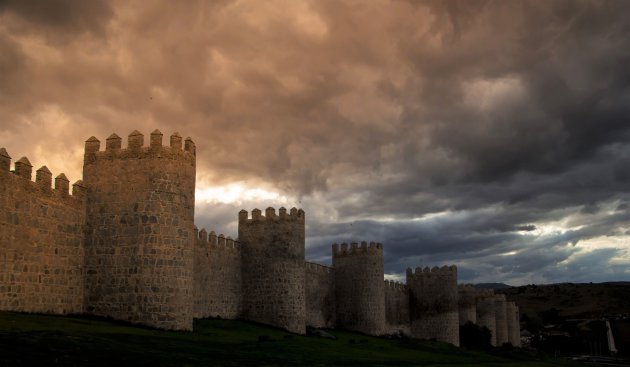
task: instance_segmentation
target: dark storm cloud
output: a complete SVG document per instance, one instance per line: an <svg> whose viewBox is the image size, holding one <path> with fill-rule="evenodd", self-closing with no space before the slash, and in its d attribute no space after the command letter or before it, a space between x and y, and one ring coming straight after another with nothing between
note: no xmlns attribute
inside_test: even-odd
<svg viewBox="0 0 630 367"><path fill-rule="evenodd" d="M247 188L265 188L285 197L287 206L303 206L307 213L308 257L327 262L332 242L377 240L385 243L388 273L401 273L405 266L457 263L465 280L502 277L518 282L564 279L572 261L616 262L630 255L628 246L609 252L598 238L611 237L611 249L626 235L630 152L630 48L630 3L619 1L404 1L152 2L0 1L0 143L15 157L27 154L35 166L46 164L55 172L67 171L72 180L79 178L83 139L95 134L102 142L113 131L124 137L135 128L146 134L158 127L167 136L175 130L196 139L199 187L237 183ZM233 203L198 202L197 224L235 236L236 211L279 204L251 198Z"/></svg>
<svg viewBox="0 0 630 367"><path fill-rule="evenodd" d="M6 17L9 12L10 27L16 27L25 32L33 31L50 39L62 35L75 36L79 33L88 32L95 34L100 34L104 31L107 22L113 14L109 1L52 0L48 1L26 0L2 0L0 4L0 12Z"/></svg>

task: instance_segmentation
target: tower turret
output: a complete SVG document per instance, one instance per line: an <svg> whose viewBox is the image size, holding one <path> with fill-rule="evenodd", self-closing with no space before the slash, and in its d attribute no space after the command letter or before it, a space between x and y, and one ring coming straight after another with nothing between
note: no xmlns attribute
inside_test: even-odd
<svg viewBox="0 0 630 367"><path fill-rule="evenodd" d="M496 294L495 297L495 306L496 328L496 342L497 346L501 346L509 341L508 336L508 322L506 308L506 298L504 294Z"/></svg>
<svg viewBox="0 0 630 367"><path fill-rule="evenodd" d="M495 304L495 296L493 290L485 289L483 290L478 290L476 300L476 310L477 324L488 328L491 333L491 345L496 346L497 342L496 333L497 335Z"/></svg>
<svg viewBox="0 0 630 367"><path fill-rule="evenodd" d="M150 147L144 147L144 136L137 130L129 135L127 149L121 149L121 139L113 133L106 141L106 151L100 151L100 141L93 137L86 141L83 179L87 192L87 217L85 255L85 311L90 313L166 329L192 330L192 311L194 224L195 155L179 146L161 146L158 130L152 135Z"/></svg>
<svg viewBox="0 0 630 367"><path fill-rule="evenodd" d="M415 337L423 339L435 339L459 346L459 324L458 307L457 268L453 266L445 266L441 268L435 267L430 270L427 266L424 270L419 267L413 272L409 267L406 273L410 296L411 334Z"/></svg>
<svg viewBox="0 0 630 367"><path fill-rule="evenodd" d="M520 338L520 322L518 306L513 302L506 302L506 310L508 333L508 342L515 347L521 347Z"/></svg>
<svg viewBox="0 0 630 367"><path fill-rule="evenodd" d="M241 246L243 297L243 315L246 319L283 328L293 333L305 334L305 216L303 210L294 208L289 213L281 207L277 216L273 208L267 208L263 217L260 210L254 208L250 219L246 210L239 211L238 239ZM194 145L188 144L190 150L194 153Z"/></svg>
<svg viewBox="0 0 630 367"><path fill-rule="evenodd" d="M474 285L468 284L463 284L458 286L458 299L459 321L460 327L468 322L476 323L476 290Z"/></svg>
<svg viewBox="0 0 630 367"><path fill-rule="evenodd" d="M337 326L345 329L358 331L373 335L379 335L385 333L386 319L384 277L383 248L382 244L371 242L368 247L367 242L362 242L360 246L356 243L352 243L349 247L346 243L340 245L332 244L332 252L334 275Z"/></svg>

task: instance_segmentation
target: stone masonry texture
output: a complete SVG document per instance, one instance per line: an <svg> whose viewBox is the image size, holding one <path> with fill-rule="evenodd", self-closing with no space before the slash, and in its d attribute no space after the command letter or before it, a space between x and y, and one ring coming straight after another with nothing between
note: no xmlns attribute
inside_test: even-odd
<svg viewBox="0 0 630 367"><path fill-rule="evenodd" d="M495 296L495 306L496 328L496 345L501 346L509 341L508 336L508 321L506 313L506 300L505 295L501 294Z"/></svg>
<svg viewBox="0 0 630 367"><path fill-rule="evenodd" d="M150 147L143 146L143 136L136 131L129 135L127 149L121 149L121 139L115 135L108 137L105 151L99 151L98 141L92 138L86 142L83 178L88 189L85 252L85 309L89 313L166 329L192 330L193 275L195 159L192 149L183 151L176 135L171 146L161 146L161 132L156 131L152 134Z"/></svg>
<svg viewBox="0 0 630 367"><path fill-rule="evenodd" d="M458 298L459 320L460 327L468 322L476 323L476 288L472 285L468 284L458 286Z"/></svg>
<svg viewBox="0 0 630 367"><path fill-rule="evenodd" d="M330 267L314 263L306 262L305 284L306 282L306 325L317 328L335 328L335 308L334 275L334 269Z"/></svg>
<svg viewBox="0 0 630 367"><path fill-rule="evenodd" d="M242 285L240 244L232 239L221 234L217 236L214 231L207 233L203 228L198 234L195 248L194 269L194 301L193 316L197 318L218 317L228 319L234 319L240 317L242 312Z"/></svg>
<svg viewBox="0 0 630 367"><path fill-rule="evenodd" d="M385 302L383 249L382 244L362 242L360 246L356 243L349 245L344 243L339 246L333 243L333 266L335 270L335 292L337 323L338 327L374 335L379 335L385 333Z"/></svg>
<svg viewBox="0 0 630 367"><path fill-rule="evenodd" d="M478 325L487 327L491 333L491 345L496 346L497 344L497 340L495 302L494 292L491 290L481 290L477 292L476 305L476 311L477 323Z"/></svg>
<svg viewBox="0 0 630 367"><path fill-rule="evenodd" d="M250 220L246 211L239 212L239 240L241 247L243 286L243 314L246 319L282 328L298 334L305 334L305 228L304 212L293 207L289 213L281 207L277 216L273 208L268 208L262 217L260 210L254 209Z"/></svg>
<svg viewBox="0 0 630 367"><path fill-rule="evenodd" d="M410 334L409 325L410 321L409 310L409 293L407 285L387 280L385 282L385 297L386 319L386 333L390 334L399 333Z"/></svg>
<svg viewBox="0 0 630 367"><path fill-rule="evenodd" d="M517 347L521 347L520 338L520 321L518 308L514 302L506 302L506 312L508 332L508 341L512 346Z"/></svg>
<svg viewBox="0 0 630 367"><path fill-rule="evenodd" d="M427 266L424 270L418 266L413 273L412 269L407 269L407 282L410 292L410 306L411 334L415 337L423 339L434 339L450 343L459 346L459 324L458 307L457 268L453 266L445 266L441 268L435 267L430 270Z"/></svg>
<svg viewBox="0 0 630 367"><path fill-rule="evenodd" d="M21 168L17 161L15 173L9 172L10 158L4 148L0 152L3 165L0 169L0 310L61 314L78 313L83 312L83 265L84 259L83 236L83 225L85 221L85 190L79 181L74 186L72 195L68 194L68 181L63 174L57 176L55 189L51 187L52 175L45 166L37 170L37 182L31 181L31 166L26 158L21 159Z"/></svg>
<svg viewBox="0 0 630 367"><path fill-rule="evenodd" d="M147 140L138 130L129 134L125 149L121 138L114 133L106 139L103 150L98 138L92 137L85 142L83 178L72 185L63 173L54 177L45 165L35 171L26 156L18 159L11 170L12 159L4 148L0 148L0 310L60 314L92 314L168 330L192 330L194 318L214 317L252 320L303 335L307 326L319 328L337 327L373 335L401 334L459 344L458 325L469 320L492 330L493 344L508 342L520 347L519 308L490 291L476 290L470 286L457 286L457 270L454 266L407 270L407 285L384 279L383 244L364 242L332 246L333 267L305 261L305 213L301 209L267 208L264 214L258 209L238 212L238 240L194 226L196 147L194 142L175 133L163 145L163 134L155 129Z"/></svg>

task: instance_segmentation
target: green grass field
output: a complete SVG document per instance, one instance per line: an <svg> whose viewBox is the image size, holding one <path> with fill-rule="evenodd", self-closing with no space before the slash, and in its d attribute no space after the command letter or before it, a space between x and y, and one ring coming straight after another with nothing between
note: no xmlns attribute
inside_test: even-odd
<svg viewBox="0 0 630 367"><path fill-rule="evenodd" d="M330 332L339 339L333 340L309 336L298 336L272 328L242 321L220 320L195 320L194 332L171 332L133 326L106 320L81 317L68 317L0 312L0 366L48 365L79 366L119 366L123 365L146 366L344 366L549 366L567 365L559 361L548 360L542 361L525 352L497 350L490 354L456 348L444 343L370 337L359 334L334 330ZM261 335L270 340L259 341Z"/></svg>

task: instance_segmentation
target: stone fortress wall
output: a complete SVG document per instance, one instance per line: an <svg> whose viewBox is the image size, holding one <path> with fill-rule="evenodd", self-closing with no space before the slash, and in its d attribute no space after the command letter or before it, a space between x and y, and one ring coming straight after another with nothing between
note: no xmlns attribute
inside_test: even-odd
<svg viewBox="0 0 630 367"><path fill-rule="evenodd" d="M386 333L390 334L401 333L408 335L411 333L410 327L409 290L408 286L405 284L389 280L384 280L385 290L385 311Z"/></svg>
<svg viewBox="0 0 630 367"><path fill-rule="evenodd" d="M83 227L85 220L85 209L86 191L82 181L77 181L73 186L71 196L69 192L69 181L63 173L57 176L52 187L52 174L45 165L36 171L35 183L32 179L32 166L25 156L15 162L15 170L10 172L11 158L3 147L0 151L0 310L61 314L80 313L83 309L83 266L84 262Z"/></svg>
<svg viewBox="0 0 630 367"><path fill-rule="evenodd" d="M242 313L242 283L241 250L240 243L222 234L216 235L213 230L209 234L203 229L196 234L196 243L194 251L193 294L193 318L199 318L218 317L228 319L238 318Z"/></svg>
<svg viewBox="0 0 630 367"><path fill-rule="evenodd" d="M504 344L508 342L508 330L506 310L506 300L505 295L501 294L497 294L495 297L495 307L496 329L496 345L499 346Z"/></svg>
<svg viewBox="0 0 630 367"><path fill-rule="evenodd" d="M86 143L83 174L83 181L87 188L87 203L85 233L85 312L166 329L192 330L193 313L193 273L195 162L195 146L191 139L187 139L183 148L181 138L177 133L170 136L170 146L162 146L162 133L156 130L151 134L149 146L144 146L144 136L136 130L129 135L127 149L122 149L122 139L115 134L107 138L105 150L100 152L100 142L92 136Z"/></svg>
<svg viewBox="0 0 630 367"><path fill-rule="evenodd" d="M507 320L508 338L508 342L516 347L521 347L520 332L520 320L519 309L517 305L513 302L506 302L506 314Z"/></svg>
<svg viewBox="0 0 630 367"><path fill-rule="evenodd" d="M491 333L491 344L496 347L497 343L496 312L494 291L490 290L480 290L477 292L476 303L476 316L477 320L476 324L480 326L487 327Z"/></svg>
<svg viewBox="0 0 630 367"><path fill-rule="evenodd" d="M336 325L336 309L334 279L334 270L332 267L310 262L306 262L305 275L306 325L317 328L334 328Z"/></svg>
<svg viewBox="0 0 630 367"><path fill-rule="evenodd" d="M410 311L411 334L422 339L437 339L459 346L459 320L458 305L457 268L453 266L444 266L441 268L435 267L431 269L427 267L423 268L417 267L414 272L408 268L406 273L408 286L410 290Z"/></svg>
<svg viewBox="0 0 630 367"><path fill-rule="evenodd" d="M337 326L341 328L359 331L367 334L378 335L385 332L385 300L383 250L383 244L362 242L360 247L358 243L332 245L332 258L335 282L336 322Z"/></svg>
<svg viewBox="0 0 630 367"><path fill-rule="evenodd" d="M63 173L56 178L52 189L52 174L45 166L37 170L35 182L32 181L32 166L26 157L16 161L14 171L10 171L11 158L5 149L0 149L0 310L64 314L87 313L164 329L191 330L193 318L215 317L251 320L303 334L307 326L331 328L338 327L374 335L401 332L419 338L430 338L458 344L458 325L471 320L492 330L493 341L519 343L518 307L486 291L457 288L457 267L407 269L407 285L384 280L383 244L364 242L332 246L333 267L305 262L305 213L300 209L266 209L264 216L259 209L238 212L238 240L194 227L194 206L196 146L189 137L184 142L178 133L171 134L168 146L162 144L162 132L155 130L146 147L142 133L132 131L123 150L121 138L114 134L107 138L104 151L99 140L93 136L85 142L83 181L77 181L69 195L69 182Z"/></svg>
<svg viewBox="0 0 630 367"><path fill-rule="evenodd" d="M282 207L277 215L274 208L267 208L264 217L259 209L253 209L250 219L246 210L239 211L238 237L242 247L241 253L243 284L243 315L246 319L279 327L295 333L305 333L306 324L305 319L306 308L305 299L305 221L304 210L292 208L289 213Z"/></svg>

